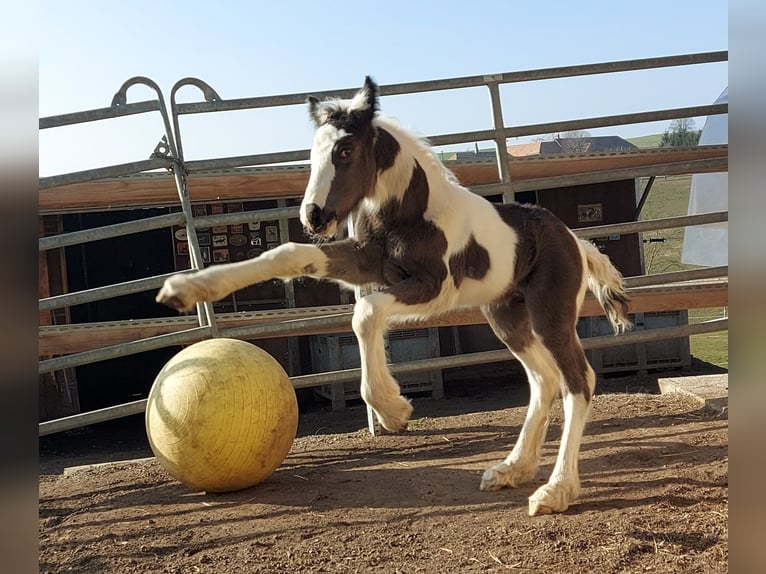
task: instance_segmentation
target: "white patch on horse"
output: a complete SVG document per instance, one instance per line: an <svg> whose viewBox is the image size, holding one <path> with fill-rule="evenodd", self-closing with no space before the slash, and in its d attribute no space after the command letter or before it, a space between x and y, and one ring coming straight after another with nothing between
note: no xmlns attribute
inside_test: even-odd
<svg viewBox="0 0 766 574"><path fill-rule="evenodd" d="M310 155L311 169L309 180L300 209L300 221L305 228L310 227L306 210L307 205L315 204L321 208L325 206L332 182L335 176L335 168L331 160L333 147L339 139L348 134L344 131L330 124L324 124L316 130Z"/></svg>

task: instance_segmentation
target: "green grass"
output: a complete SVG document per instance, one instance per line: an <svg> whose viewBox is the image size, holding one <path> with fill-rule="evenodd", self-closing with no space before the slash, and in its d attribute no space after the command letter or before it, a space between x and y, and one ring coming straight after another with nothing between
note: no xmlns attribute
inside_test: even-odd
<svg viewBox="0 0 766 574"><path fill-rule="evenodd" d="M691 175L682 176L660 176L656 178L641 215L642 220L656 219L683 215L687 214ZM662 240L644 244L644 260L647 274L656 274L696 268L698 267L681 263L681 255L684 233L684 228L674 228L643 233L644 240L651 238ZM728 331L691 336L690 341L691 354L696 358L728 370ZM725 317L726 308L689 309L689 323L695 323ZM639 181L642 190L646 184L646 177Z"/></svg>
<svg viewBox="0 0 766 574"><path fill-rule="evenodd" d="M662 134L654 134L632 138L626 138L626 140L640 148L649 148L658 147L662 137Z"/></svg>

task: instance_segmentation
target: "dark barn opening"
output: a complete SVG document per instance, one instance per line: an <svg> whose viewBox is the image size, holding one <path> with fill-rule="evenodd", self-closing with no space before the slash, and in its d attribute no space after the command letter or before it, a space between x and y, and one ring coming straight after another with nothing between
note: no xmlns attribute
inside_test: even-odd
<svg viewBox="0 0 766 574"><path fill-rule="evenodd" d="M165 228L67 247L65 251L69 289L72 292L144 278L174 271L171 233ZM166 361L178 351L180 347L169 347L156 350L76 367L80 405L83 412L145 398L156 375ZM176 312L154 301L155 291L152 290L74 306L70 310L72 323L93 323L177 316ZM63 215L64 233L136 220L168 213L168 209L141 209Z"/></svg>

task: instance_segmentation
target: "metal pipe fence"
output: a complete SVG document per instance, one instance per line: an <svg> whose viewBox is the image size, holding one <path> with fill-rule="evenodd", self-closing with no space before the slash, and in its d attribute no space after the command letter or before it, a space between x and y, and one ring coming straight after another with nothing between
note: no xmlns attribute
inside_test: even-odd
<svg viewBox="0 0 766 574"><path fill-rule="evenodd" d="M583 339L582 343L585 350L635 344L659 340L723 331L728 329L728 318L723 318L701 323L662 328L648 331L626 333L620 336L616 345L614 336L602 336ZM486 364L516 359L509 350L503 349L413 361L389 365L392 374L397 376L433 370ZM143 399L138 401L40 423L39 434L42 436L144 412L147 400ZM360 367L330 372L296 376L290 378L295 389L359 380L361 373Z"/></svg>
<svg viewBox="0 0 766 574"><path fill-rule="evenodd" d="M203 81L192 77L181 80L172 88L170 114L158 86L149 78L137 77L125 81L108 107L39 119L40 130L145 113L160 112L166 134L149 159L48 177L39 178L40 190L163 169L171 172L178 192L179 212L135 221L39 238L40 252L179 225L186 226L192 270L204 266L196 233L198 228L296 217L298 208L290 207L200 217L193 215L186 185L186 174L307 160L310 152L306 149L233 157L184 161L179 119L181 115L303 104L309 93L225 100ZM512 198L513 192L674 173L691 173L728 167L726 158L698 160L591 173L514 181L503 155L506 138L590 128L727 113L727 104L696 106L520 126L505 126L499 92L499 85L539 80L728 61L728 52L705 53L534 70L380 86L381 96L485 86L489 90L493 129L431 136L433 146L486 140L496 142L499 183L475 187L479 194L503 193L504 200ZM283 322L218 329L212 303L197 306L198 327L191 329L40 361L40 374L215 337L254 338L279 335L299 335L309 329L350 326L351 312ZM44 312L157 288L169 274L165 274L41 299L38 308ZM574 231L581 237L595 237L728 221L728 212L715 213L593 227ZM583 340L585 348L633 343L727 329L726 319L715 322L626 334L619 337L598 337ZM133 402L40 424L40 435L142 412L146 401ZM412 362L392 368L398 374L511 359L509 351L496 351ZM726 276L728 268L724 267L626 279L629 288ZM359 378L355 370L293 377L294 386L301 388ZM138 83L154 88L158 99L127 104L127 90ZM205 102L176 103L175 95L180 86L193 85L202 92ZM316 97L354 95L356 88L313 93Z"/></svg>

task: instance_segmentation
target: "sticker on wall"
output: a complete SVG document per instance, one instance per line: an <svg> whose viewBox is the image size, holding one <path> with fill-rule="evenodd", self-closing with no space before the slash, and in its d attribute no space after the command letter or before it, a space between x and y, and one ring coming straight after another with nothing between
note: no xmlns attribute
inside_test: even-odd
<svg viewBox="0 0 766 574"><path fill-rule="evenodd" d="M228 244L228 240L227 235L212 235L212 243L214 247L226 247Z"/></svg>
<svg viewBox="0 0 766 574"><path fill-rule="evenodd" d="M252 249L247 252L247 258L251 259L257 257L263 253L264 253L264 250L259 248L254 248L256 249Z"/></svg>
<svg viewBox="0 0 766 574"><path fill-rule="evenodd" d="M241 224L237 224L233 225L230 225L230 232L234 234L239 234L243 233L243 225Z"/></svg>
<svg viewBox="0 0 766 574"><path fill-rule="evenodd" d="M243 210L243 204L241 203L230 203L228 204L227 205L227 212L232 213L238 212L242 212Z"/></svg>
<svg viewBox="0 0 766 574"><path fill-rule="evenodd" d="M279 240L278 227L274 225L270 225L265 227L265 236L267 243L277 242L278 244Z"/></svg>
<svg viewBox="0 0 766 574"><path fill-rule="evenodd" d="M218 263L229 262L229 253L228 249L213 249L213 262Z"/></svg>
<svg viewBox="0 0 766 574"><path fill-rule="evenodd" d="M213 233L218 234L226 234L228 231L228 226L226 225L216 225L218 226L213 226L212 231Z"/></svg>
<svg viewBox="0 0 766 574"><path fill-rule="evenodd" d="M175 238L180 241L186 241L188 238L188 236L186 228L179 228L181 229L177 229L174 233Z"/></svg>
<svg viewBox="0 0 766 574"><path fill-rule="evenodd" d="M184 242L178 242L176 245L176 251L178 255L186 255L189 253L188 242L182 241Z"/></svg>
<svg viewBox="0 0 766 574"><path fill-rule="evenodd" d="M261 228L261 224L260 220L255 222L250 222L247 224L250 231L259 231Z"/></svg>
<svg viewBox="0 0 766 574"><path fill-rule="evenodd" d="M577 206L577 218L579 223L591 223L603 221L603 208L601 203L595 203L593 204L581 204Z"/></svg>
<svg viewBox="0 0 766 574"><path fill-rule="evenodd" d="M208 215L207 214L207 209L205 205L193 205L192 208L192 212L195 217L199 217Z"/></svg>
<svg viewBox="0 0 766 574"><path fill-rule="evenodd" d="M207 246L211 245L211 242L212 238L210 233L201 233L199 234L198 235L198 242L200 246Z"/></svg>
<svg viewBox="0 0 766 574"><path fill-rule="evenodd" d="M229 237L228 241L230 245L235 246L242 246L248 243L248 239L245 235L241 234L234 234Z"/></svg>
<svg viewBox="0 0 766 574"><path fill-rule="evenodd" d="M210 213L213 215L223 214L224 212L224 206L221 204L211 204L210 207Z"/></svg>
<svg viewBox="0 0 766 574"><path fill-rule="evenodd" d="M209 246L204 246L206 247L200 247L201 254L203 262L209 263L211 260L211 250Z"/></svg>

